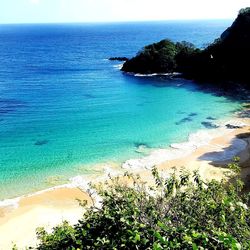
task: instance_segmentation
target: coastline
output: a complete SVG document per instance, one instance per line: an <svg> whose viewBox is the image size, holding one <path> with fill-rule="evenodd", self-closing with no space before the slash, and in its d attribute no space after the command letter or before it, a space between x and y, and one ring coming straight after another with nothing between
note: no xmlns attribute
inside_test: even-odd
<svg viewBox="0 0 250 250"><path fill-rule="evenodd" d="M37 227L43 226L48 230L55 226L64 220L68 220L72 224L76 223L83 213L83 209L79 205L77 199L90 201L87 191L89 187L88 183L91 181L96 183L107 179L109 175L115 176L121 175L127 170L134 173L139 173L146 180L150 182L151 176L151 168L156 165L163 175L166 176L171 172L173 167L176 167L177 171L183 167L190 171L199 169L200 173L203 178L208 178L221 179L226 168L222 166L227 164L235 154L239 155L243 164L250 158L249 152L250 146L250 135L246 134L250 129L250 123L248 118L236 118L232 119L235 124L246 124L243 128L229 129L225 127L226 123L220 127L215 129L200 131L190 135L187 142L172 144L170 149L158 149L154 150L148 155L139 159L131 159L123 163L120 167L107 165L101 166L105 173L99 177L93 176L84 177L78 176L71 178L71 183L40 191L36 193L9 200L5 200L7 206L0 206L0 249L9 249L13 246L12 242L16 243L18 247L33 246L36 244L36 236L35 231ZM246 178L250 172L248 165L244 167L244 177ZM241 138L236 137L244 134L248 136ZM12 229L17 228L22 229L17 231ZM27 221L30 221L28 228Z"/></svg>

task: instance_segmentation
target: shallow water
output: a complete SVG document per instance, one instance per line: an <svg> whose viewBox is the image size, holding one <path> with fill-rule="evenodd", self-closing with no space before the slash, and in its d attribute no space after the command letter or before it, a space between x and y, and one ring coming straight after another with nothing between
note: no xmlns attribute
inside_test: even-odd
<svg viewBox="0 0 250 250"><path fill-rule="evenodd" d="M165 22L114 24L42 25L0 25L0 58L1 62L0 73L0 199L14 197L66 182L69 177L91 172L93 164L112 161L120 163L128 159L141 156L137 146L144 145L154 148L166 147L172 143L187 140L189 134L203 128L205 123L228 116L241 107L241 103L200 90L192 82L179 79L168 79L164 77L135 77L121 73L118 68L119 62L111 62L106 59L112 56L132 56L144 45L167 37L176 41L188 40L200 47L212 41L229 25L231 21L211 21L209 22Z"/></svg>

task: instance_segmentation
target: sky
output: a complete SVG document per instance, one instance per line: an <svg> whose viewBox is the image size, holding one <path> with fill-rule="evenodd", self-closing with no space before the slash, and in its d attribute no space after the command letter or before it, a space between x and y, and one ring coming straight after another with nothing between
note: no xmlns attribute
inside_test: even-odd
<svg viewBox="0 0 250 250"><path fill-rule="evenodd" d="M0 0L0 23L40 23L95 22L108 22L131 21L158 20L171 20L214 19L235 19L240 8L250 6L250 0Z"/></svg>

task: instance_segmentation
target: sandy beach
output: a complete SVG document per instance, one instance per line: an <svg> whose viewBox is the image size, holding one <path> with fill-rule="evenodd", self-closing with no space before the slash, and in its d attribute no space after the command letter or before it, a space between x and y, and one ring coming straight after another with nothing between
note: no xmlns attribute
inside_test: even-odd
<svg viewBox="0 0 250 250"><path fill-rule="evenodd" d="M83 210L80 206L76 198L83 200L89 197L83 192L76 188L60 188L52 191L45 192L41 194L21 199L20 200L18 208L14 209L8 208L2 208L0 211L0 249L11 249L14 243L20 248L23 249L27 246L34 246L36 242L36 228L41 226L49 229L65 220L71 221L69 222L73 224L81 217Z"/></svg>
<svg viewBox="0 0 250 250"><path fill-rule="evenodd" d="M81 184L82 178L80 177L74 179L76 185L71 187L61 187L42 192L29 196L20 198L17 207L10 206L0 207L0 249L11 249L14 243L22 250L27 246L35 246L37 241L36 238L36 228L42 226L49 230L54 226L60 223L64 220L68 220L72 224L76 223L83 213L83 208L80 207L77 199L86 200L90 203L90 199L84 189L86 190L86 184ZM174 166L178 171L183 167L190 171L198 169L201 175L205 179L219 179L223 177L223 173L226 169L225 166L236 153L241 158L242 172L242 176L248 186L250 186L250 159L250 124L248 118L236 118L236 120L246 126L239 128L218 130L213 138L197 145L193 144L186 144L172 145L176 148L181 147L182 152L178 149L178 155L173 150L175 157L166 158L162 157L166 151L157 152L153 153L155 159L159 153L159 158L156 162L152 161L152 165L157 165L158 169L166 176L171 172ZM151 155L142 160L132 160L132 162L137 164L131 165L131 160L123 164L123 168L115 169L114 167L106 168L106 176L109 174L118 175L127 170L134 173L139 173L146 180L150 181L151 177L150 172L150 165L142 166L146 161L153 159ZM186 147L191 145L191 151L187 152ZM103 177L92 181L99 181L106 178Z"/></svg>

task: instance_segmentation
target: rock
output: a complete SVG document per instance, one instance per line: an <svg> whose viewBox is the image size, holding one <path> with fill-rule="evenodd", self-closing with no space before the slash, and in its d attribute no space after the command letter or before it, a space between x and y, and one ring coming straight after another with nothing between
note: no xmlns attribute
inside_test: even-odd
<svg viewBox="0 0 250 250"><path fill-rule="evenodd" d="M187 116L191 117L199 115L198 114L194 112L191 113Z"/></svg>
<svg viewBox="0 0 250 250"><path fill-rule="evenodd" d="M39 140L35 142L34 145L38 146L42 146L46 144L48 144L49 141L47 140Z"/></svg>
<svg viewBox="0 0 250 250"><path fill-rule="evenodd" d="M127 61L130 60L126 57L110 57L109 60L112 61Z"/></svg>
<svg viewBox="0 0 250 250"><path fill-rule="evenodd" d="M240 121L232 121L228 122L225 126L229 129L237 129L242 128L246 126L246 124Z"/></svg>
<svg viewBox="0 0 250 250"><path fill-rule="evenodd" d="M214 117L209 116L205 119L210 120L218 120Z"/></svg>
<svg viewBox="0 0 250 250"><path fill-rule="evenodd" d="M226 127L229 129L237 129L242 127L236 125L226 124Z"/></svg>
<svg viewBox="0 0 250 250"><path fill-rule="evenodd" d="M148 154L150 151L151 150L147 144L141 144L137 146L136 147L135 152L142 154Z"/></svg>
<svg viewBox="0 0 250 250"><path fill-rule="evenodd" d="M238 113L238 116L242 118L249 118L250 116L250 110L248 109L246 110L244 110Z"/></svg>
<svg viewBox="0 0 250 250"><path fill-rule="evenodd" d="M215 124L214 124L211 122L209 122L205 121L200 123L206 128L210 129L219 128L219 126Z"/></svg>
<svg viewBox="0 0 250 250"><path fill-rule="evenodd" d="M191 122L192 120L192 118L190 117L186 117L184 118L174 124L179 125L187 122Z"/></svg>

